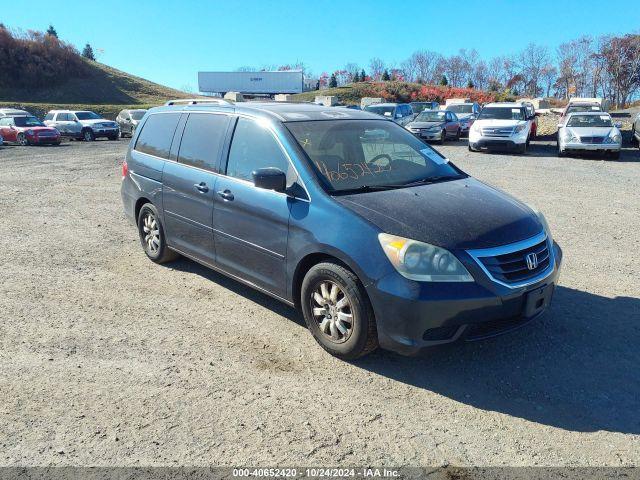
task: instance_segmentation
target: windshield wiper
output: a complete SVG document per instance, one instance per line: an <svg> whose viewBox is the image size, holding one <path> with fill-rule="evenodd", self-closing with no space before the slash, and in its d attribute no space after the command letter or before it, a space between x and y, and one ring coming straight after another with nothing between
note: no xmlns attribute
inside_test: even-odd
<svg viewBox="0 0 640 480"><path fill-rule="evenodd" d="M466 177L466 175L461 174L459 175L451 175L433 176L406 183L400 184L363 185L358 187L335 191L332 193L341 194L345 194L359 192L380 191L403 188L421 185L431 184L441 182L460 179Z"/></svg>

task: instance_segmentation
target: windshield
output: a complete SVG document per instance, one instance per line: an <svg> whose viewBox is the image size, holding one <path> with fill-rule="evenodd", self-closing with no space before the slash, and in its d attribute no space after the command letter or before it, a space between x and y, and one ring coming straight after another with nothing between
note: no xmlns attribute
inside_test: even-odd
<svg viewBox="0 0 640 480"><path fill-rule="evenodd" d="M134 110L130 112L130 113L133 120L141 120L145 114L146 112L146 110Z"/></svg>
<svg viewBox="0 0 640 480"><path fill-rule="evenodd" d="M569 106L567 110L567 114L575 112L577 112L601 111L601 110L600 106L596 105L571 105L573 106Z"/></svg>
<svg viewBox="0 0 640 480"><path fill-rule="evenodd" d="M335 192L384 188L393 188L428 179L436 181L465 176L436 151L416 138L405 129L392 122L373 120L334 120L330 121L311 121L286 123L287 127L309 158L319 177L330 192Z"/></svg>
<svg viewBox="0 0 640 480"><path fill-rule="evenodd" d="M453 104L455 105L450 105L446 107L446 109L455 113L472 113L473 111L473 105L469 104Z"/></svg>
<svg viewBox="0 0 640 480"><path fill-rule="evenodd" d="M433 104L429 102L430 103L413 103L412 101L411 105L413 109L414 113L419 113L425 110L429 110L433 108Z"/></svg>
<svg viewBox="0 0 640 480"><path fill-rule="evenodd" d="M93 112L88 111L84 112L85 111L81 112L76 112L76 116L78 120L86 120L101 119L102 117L98 115Z"/></svg>
<svg viewBox="0 0 640 480"><path fill-rule="evenodd" d="M445 122L445 115L446 115L444 111L424 111L416 117L415 121L422 122Z"/></svg>
<svg viewBox="0 0 640 480"><path fill-rule="evenodd" d="M572 115L568 121L567 126L572 127L612 127L612 121L610 115Z"/></svg>
<svg viewBox="0 0 640 480"><path fill-rule="evenodd" d="M393 106L388 106L370 105L365 108L365 111L371 112L380 115L387 116L391 116L395 107Z"/></svg>
<svg viewBox="0 0 640 480"><path fill-rule="evenodd" d="M525 120L526 118L523 108L501 107L484 107L478 117L479 120L497 119L498 120Z"/></svg>
<svg viewBox="0 0 640 480"><path fill-rule="evenodd" d="M45 126L35 117L32 116L28 117L15 117L14 120L16 126L21 127L32 127Z"/></svg>

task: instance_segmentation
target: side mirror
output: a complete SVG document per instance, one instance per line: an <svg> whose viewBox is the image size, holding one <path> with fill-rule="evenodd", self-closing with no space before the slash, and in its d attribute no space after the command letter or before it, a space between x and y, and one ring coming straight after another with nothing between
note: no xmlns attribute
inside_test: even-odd
<svg viewBox="0 0 640 480"><path fill-rule="evenodd" d="M622 127L622 123L621 122L618 122L614 123L614 126L619 129L623 128Z"/></svg>
<svg viewBox="0 0 640 480"><path fill-rule="evenodd" d="M273 190L279 192L284 192L286 189L286 174L280 169L272 167L261 168L252 172L255 187L269 190Z"/></svg>

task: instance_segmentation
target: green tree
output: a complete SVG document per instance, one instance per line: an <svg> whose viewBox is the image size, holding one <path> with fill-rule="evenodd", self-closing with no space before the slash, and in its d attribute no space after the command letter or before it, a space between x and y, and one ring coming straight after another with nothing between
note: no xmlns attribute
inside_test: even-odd
<svg viewBox="0 0 640 480"><path fill-rule="evenodd" d="M58 38L58 35L56 29L52 26L54 25L49 25L49 26L46 32L47 35Z"/></svg>
<svg viewBox="0 0 640 480"><path fill-rule="evenodd" d="M366 74L364 69L362 69L360 74L360 78L361 80L359 81L363 82L366 81Z"/></svg>
<svg viewBox="0 0 640 480"><path fill-rule="evenodd" d="M357 83L360 82L359 74L360 73L356 71L354 75L353 76L353 80L352 78L353 83Z"/></svg>
<svg viewBox="0 0 640 480"><path fill-rule="evenodd" d="M443 75L441 79L440 84L442 86L448 86L448 82L449 83L447 78L446 75Z"/></svg>
<svg viewBox="0 0 640 480"><path fill-rule="evenodd" d="M474 89L475 87L475 86L472 80L469 80L467 84L467 88Z"/></svg>
<svg viewBox="0 0 640 480"><path fill-rule="evenodd" d="M82 56L90 60L94 61L96 60L94 54L93 50L90 44L88 43L87 43L84 48L82 52Z"/></svg>
<svg viewBox="0 0 640 480"><path fill-rule="evenodd" d="M336 75L334 74L332 74L330 78L329 85L330 88L334 88L338 86L337 81Z"/></svg>
<svg viewBox="0 0 640 480"><path fill-rule="evenodd" d="M390 81L391 79L391 78L387 69L385 69L381 77L382 81Z"/></svg>

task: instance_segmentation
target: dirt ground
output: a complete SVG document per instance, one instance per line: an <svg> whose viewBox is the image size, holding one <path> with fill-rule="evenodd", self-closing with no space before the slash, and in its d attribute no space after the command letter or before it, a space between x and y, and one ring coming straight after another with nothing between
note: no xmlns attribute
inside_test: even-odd
<svg viewBox="0 0 640 480"><path fill-rule="evenodd" d="M479 343L456 344L430 351L421 358L407 358L380 351L358 362L346 363L328 356L309 335L297 311L185 259L160 267L147 260L139 245L135 228L124 218L119 194L120 166L128 142L65 143L60 148L0 146L0 465L316 465L424 465L488 465L619 466L640 464L640 201L640 151L627 147L620 161L604 161L593 158L556 158L553 144L537 141L526 156L470 153L463 141L437 148L469 173L539 207L544 212L566 257L560 284L551 308L538 320L511 334Z"/></svg>

